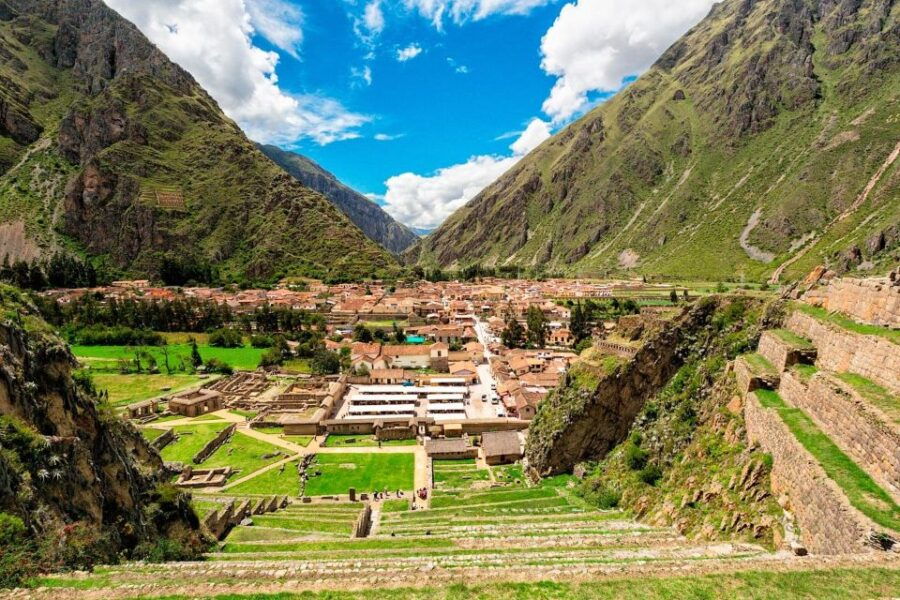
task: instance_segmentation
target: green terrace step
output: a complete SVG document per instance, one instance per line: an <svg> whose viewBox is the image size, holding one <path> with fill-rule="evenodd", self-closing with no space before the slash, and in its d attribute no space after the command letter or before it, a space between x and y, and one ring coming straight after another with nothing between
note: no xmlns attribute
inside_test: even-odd
<svg viewBox="0 0 900 600"><path fill-rule="evenodd" d="M797 302L792 305L794 309L824 322L837 326L846 331L862 335L870 335L883 338L896 344L900 345L900 330L888 328L883 326L861 323L841 313L835 312L830 312L823 308L799 302Z"/></svg>
<svg viewBox="0 0 900 600"><path fill-rule="evenodd" d="M821 431L804 411L788 406L778 393L770 390L756 390L756 395L763 407L774 409L797 440L819 463L825 472L841 489L847 497L851 505L875 523L894 532L900 532L900 508L890 495L875 482L868 473L842 451L825 433Z"/></svg>

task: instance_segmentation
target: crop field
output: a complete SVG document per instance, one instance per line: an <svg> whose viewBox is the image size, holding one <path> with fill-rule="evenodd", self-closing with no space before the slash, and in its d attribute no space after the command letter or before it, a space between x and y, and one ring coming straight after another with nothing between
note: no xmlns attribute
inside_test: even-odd
<svg viewBox="0 0 900 600"><path fill-rule="evenodd" d="M124 374L104 372L100 373L91 372L91 376L98 390L106 390L109 394L110 404L115 408L123 407L136 402L160 396L167 393L176 392L189 388L198 384L202 381L199 376L188 374Z"/></svg>
<svg viewBox="0 0 900 600"><path fill-rule="evenodd" d="M118 370L119 361L134 361L136 348L128 346L81 346L75 345L70 348L77 358L96 370ZM239 348L222 348L199 344L198 349L204 361L214 358L220 360L237 369L252 370L259 366L260 358L266 350L247 346ZM190 364L191 346L185 343L165 346L169 354L169 364L174 369L187 369ZM145 346L139 348L154 357L160 370L164 372L165 358L161 347Z"/></svg>
<svg viewBox="0 0 900 600"><path fill-rule="evenodd" d="M192 458L196 454L220 432L227 426L222 424L199 424L197 425L187 425L174 427L177 438L163 449L161 453L163 460L170 462L190 463Z"/></svg>
<svg viewBox="0 0 900 600"><path fill-rule="evenodd" d="M414 458L413 453L381 454L321 454L317 455L316 460L309 469L310 477L307 482L305 494L311 496L347 494L349 488L354 488L360 492L367 492L386 489L390 491L403 490L413 490ZM317 471L322 473L318 476L314 475Z"/></svg>

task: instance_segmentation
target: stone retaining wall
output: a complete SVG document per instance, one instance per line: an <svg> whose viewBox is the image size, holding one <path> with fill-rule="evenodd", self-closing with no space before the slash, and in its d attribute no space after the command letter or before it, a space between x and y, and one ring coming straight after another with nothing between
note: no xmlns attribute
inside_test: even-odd
<svg viewBox="0 0 900 600"><path fill-rule="evenodd" d="M168 429L162 434L151 442L151 446L160 452L164 448L174 440L176 436L174 429Z"/></svg>
<svg viewBox="0 0 900 600"><path fill-rule="evenodd" d="M771 362L778 372L799 363L812 364L816 356L816 351L813 349L799 348L786 341L773 331L766 331L761 335L757 352Z"/></svg>
<svg viewBox="0 0 900 600"><path fill-rule="evenodd" d="M786 325L793 332L812 341L818 352L816 363L820 368L836 372L851 372L861 375L890 390L896 394L900 394L900 346L884 338L876 336L858 334L824 322L800 311L794 311L788 318Z"/></svg>
<svg viewBox="0 0 900 600"><path fill-rule="evenodd" d="M872 476L875 481L896 498L900 498L900 428L862 398L851 388L830 374L818 372L806 386L796 373L787 372L783 375L780 390L782 397L789 404L806 412L827 435L846 453Z"/></svg>
<svg viewBox="0 0 900 600"><path fill-rule="evenodd" d="M820 465L792 434L775 410L763 407L754 393L745 395L744 412L748 438L753 443L757 443L774 458L771 474L771 485L774 493L787 495L790 506L800 528L801 538L809 551L816 554L838 554L872 552L874 548L866 544L870 532L877 529L873 523L852 507L843 492L826 474Z"/></svg>
<svg viewBox="0 0 900 600"><path fill-rule="evenodd" d="M803 300L811 304L820 306L830 311L837 311L848 315L859 321L900 329L900 286L892 285L888 278L868 279L859 279L843 278L833 280L827 285L812 289L804 295Z"/></svg>
<svg viewBox="0 0 900 600"><path fill-rule="evenodd" d="M372 509L370 504L366 503L363 508L354 525L351 537L354 538L367 538L371 530L372 522Z"/></svg>
<svg viewBox="0 0 900 600"><path fill-rule="evenodd" d="M217 435L214 439L209 442L192 458L192 462L196 464L200 464L210 456L233 435L236 429L236 424L232 424Z"/></svg>

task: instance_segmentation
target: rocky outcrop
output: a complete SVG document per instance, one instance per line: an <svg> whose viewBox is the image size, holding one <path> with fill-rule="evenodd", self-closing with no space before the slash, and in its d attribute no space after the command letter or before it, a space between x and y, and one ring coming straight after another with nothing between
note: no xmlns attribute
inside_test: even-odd
<svg viewBox="0 0 900 600"><path fill-rule="evenodd" d="M268 157L304 185L322 194L336 205L369 238L395 254L402 253L420 238L405 226L395 220L379 206L361 194L340 182L335 176L307 157L269 145L258 145L259 149Z"/></svg>
<svg viewBox="0 0 900 600"><path fill-rule="evenodd" d="M188 497L167 486L162 460L135 428L96 403L88 386L73 379L72 371L76 364L66 345L49 331L36 314L36 309L10 287L0 288L4 320L0 325L0 440L4 450L0 455L0 511L22 518L33 538L59 546L61 556L68 542L84 544L82 560L115 561L121 555L139 556L165 537L186 556L199 554L206 546L197 517L189 505Z"/></svg>
<svg viewBox="0 0 900 600"><path fill-rule="evenodd" d="M526 458L530 469L541 477L569 471L579 462L602 459L611 449L624 440L636 417L648 399L661 389L680 368L686 356L709 342L709 336L703 332L709 328L721 300L708 299L685 309L679 317L647 341L631 359L600 380L594 388L584 388L570 381L543 402L530 428L526 449Z"/></svg>

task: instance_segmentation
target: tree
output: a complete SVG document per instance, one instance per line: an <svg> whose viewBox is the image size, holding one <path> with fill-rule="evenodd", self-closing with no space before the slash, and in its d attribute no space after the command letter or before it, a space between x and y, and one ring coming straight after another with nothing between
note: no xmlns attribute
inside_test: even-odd
<svg viewBox="0 0 900 600"><path fill-rule="evenodd" d="M214 347L231 348L238 348L243 346L243 336L239 331L229 328L221 328L211 332L209 339L209 345Z"/></svg>
<svg viewBox="0 0 900 600"><path fill-rule="evenodd" d="M196 368L203 364L203 360L200 354L198 346L196 341L192 336L189 341L191 346L191 361L192 365Z"/></svg>
<svg viewBox="0 0 900 600"><path fill-rule="evenodd" d="M580 302L575 304L575 305L571 312L570 325L570 330L575 340L576 344L589 337L590 335L590 327L582 306Z"/></svg>
<svg viewBox="0 0 900 600"><path fill-rule="evenodd" d="M673 305L678 303L678 296L677 291L673 289L674 290L671 290L669 295L670 301Z"/></svg>
<svg viewBox="0 0 900 600"><path fill-rule="evenodd" d="M541 309L535 305L528 308L526 320L528 329L528 339L531 344L543 348L546 344L546 338L548 334L548 325L546 317Z"/></svg>
<svg viewBox="0 0 900 600"><path fill-rule="evenodd" d="M354 331L354 340L359 342L366 343L371 343L373 340L373 336L371 331L364 324L360 323L355 326Z"/></svg>
<svg viewBox="0 0 900 600"><path fill-rule="evenodd" d="M335 353L325 349L321 349L315 353L310 362L310 367L314 375L320 375L335 374L340 372L341 362L340 357Z"/></svg>
<svg viewBox="0 0 900 600"><path fill-rule="evenodd" d="M501 340L503 345L509 348L520 348L524 346L525 342L525 330L515 317L511 315L507 319L506 326L501 335Z"/></svg>
<svg viewBox="0 0 900 600"><path fill-rule="evenodd" d="M392 323L394 341L398 344L405 344L407 339L404 331L398 326L396 322Z"/></svg>

